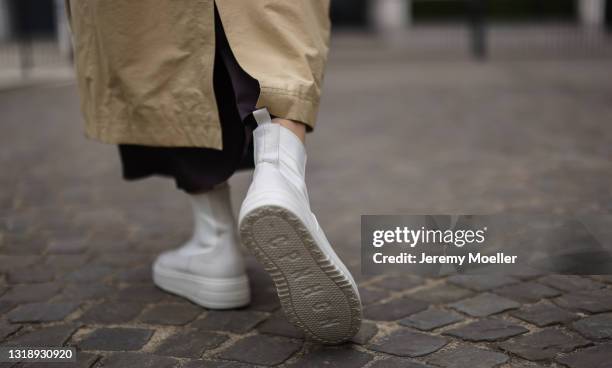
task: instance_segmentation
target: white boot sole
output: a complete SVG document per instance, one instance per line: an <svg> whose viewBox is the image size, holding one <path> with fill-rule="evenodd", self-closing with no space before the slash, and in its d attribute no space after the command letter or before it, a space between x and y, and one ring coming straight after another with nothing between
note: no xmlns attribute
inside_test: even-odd
<svg viewBox="0 0 612 368"><path fill-rule="evenodd" d="M250 304L250 295L248 279L246 275L234 278L209 278L182 272L164 267L158 264L154 264L153 269L153 279L155 284L160 288L171 293L185 298L201 306L211 309L229 309L242 307Z"/></svg>
<svg viewBox="0 0 612 368"><path fill-rule="evenodd" d="M316 243L314 237L299 217L284 207L272 205L263 205L251 209L240 220L240 233L243 244L255 255L272 277L284 311L290 322L302 330L311 339L326 344L338 344L351 338L358 332L361 322L361 306L358 293L353 283L347 276L348 271L335 254L331 254Z"/></svg>

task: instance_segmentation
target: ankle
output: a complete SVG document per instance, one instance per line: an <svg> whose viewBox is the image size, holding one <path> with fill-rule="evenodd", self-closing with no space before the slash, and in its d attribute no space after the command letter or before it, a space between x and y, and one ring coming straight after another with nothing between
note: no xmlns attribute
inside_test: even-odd
<svg viewBox="0 0 612 368"><path fill-rule="evenodd" d="M302 123L296 121L285 119L277 118L272 119L272 123L276 123L288 129L298 137L302 143L305 143L306 125Z"/></svg>

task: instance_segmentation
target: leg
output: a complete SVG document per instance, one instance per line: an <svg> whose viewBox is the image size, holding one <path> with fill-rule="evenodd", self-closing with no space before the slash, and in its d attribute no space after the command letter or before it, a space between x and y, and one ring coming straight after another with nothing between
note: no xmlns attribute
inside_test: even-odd
<svg viewBox="0 0 612 368"><path fill-rule="evenodd" d="M273 279L284 310L291 322L304 331L307 336L322 343L335 344L348 340L358 332L361 320L361 307L357 286L348 270L333 250L310 208L305 182L306 153L304 145L298 134L305 132L305 125L281 119L274 122L265 108L253 112L259 125L254 132L255 158L256 167L252 183L240 210L239 225L242 243L263 263Z"/></svg>

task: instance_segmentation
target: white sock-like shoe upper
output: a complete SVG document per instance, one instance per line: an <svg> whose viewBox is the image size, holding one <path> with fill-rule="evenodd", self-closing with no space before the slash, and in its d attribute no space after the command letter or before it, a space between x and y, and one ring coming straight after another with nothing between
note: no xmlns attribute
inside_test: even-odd
<svg viewBox="0 0 612 368"><path fill-rule="evenodd" d="M190 240L180 248L166 252L159 256L157 261L165 267L200 276L217 278L241 276L245 274L244 260L240 248L235 218L232 212L228 185L225 184L204 194L190 195L190 201L192 206L194 221L194 232Z"/></svg>

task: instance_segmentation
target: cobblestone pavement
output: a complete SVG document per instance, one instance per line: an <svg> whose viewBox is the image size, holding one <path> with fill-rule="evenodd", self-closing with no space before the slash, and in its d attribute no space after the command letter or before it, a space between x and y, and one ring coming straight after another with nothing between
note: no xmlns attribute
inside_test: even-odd
<svg viewBox="0 0 612 368"><path fill-rule="evenodd" d="M408 275L363 276L359 274L359 214L434 213L498 213L595 214L612 217L612 104L612 82L608 60L573 60L562 62L417 62L376 54L357 62L340 48L331 57L318 131L309 138L308 181L313 207L334 245L356 274L365 306L365 324L352 344L327 348L306 341L284 319L269 279L253 260L248 261L254 296L251 307L232 311L208 311L153 287L149 264L158 252L179 245L189 234L190 226L187 200L165 178L125 184L121 179L115 148L88 141L82 137L75 87L71 84L0 92L0 210L0 344L78 347L78 367L243 367L247 366L463 368L510 367L612 367L612 276L575 277L550 275L425 278ZM249 183L249 173L240 173L231 180L236 208Z"/></svg>

